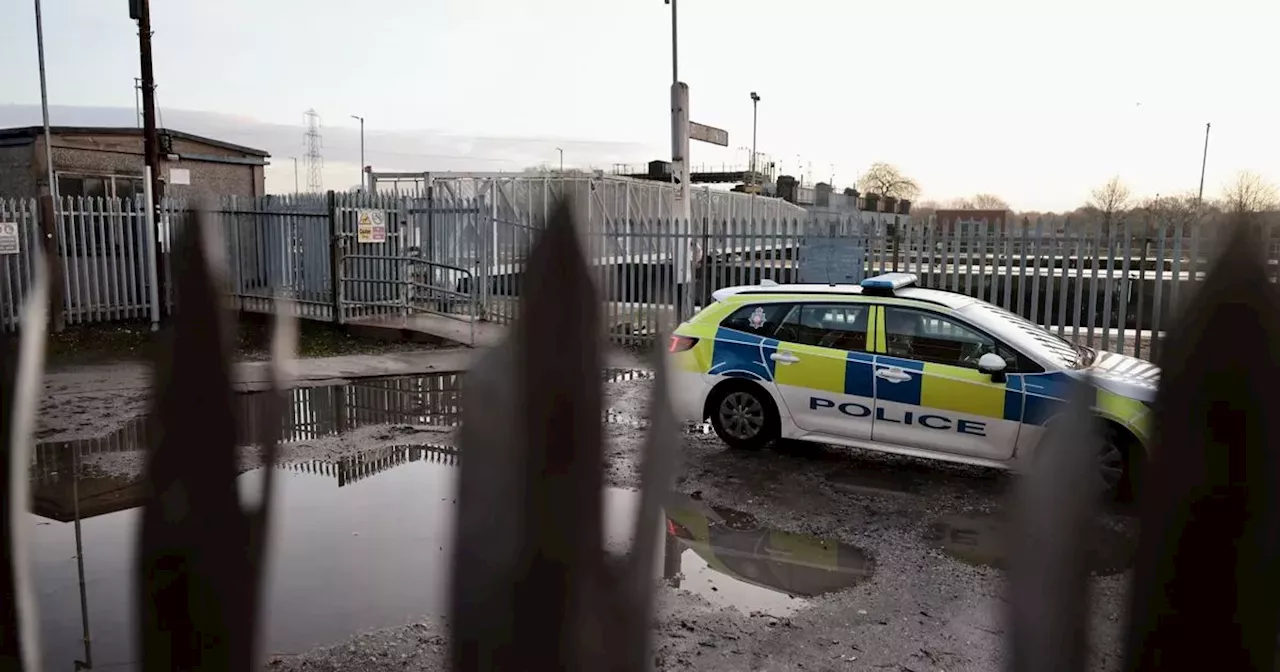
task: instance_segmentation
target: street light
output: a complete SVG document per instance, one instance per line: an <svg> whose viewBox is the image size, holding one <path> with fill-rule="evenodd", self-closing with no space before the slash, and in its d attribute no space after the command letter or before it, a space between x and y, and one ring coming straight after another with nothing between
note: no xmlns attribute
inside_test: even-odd
<svg viewBox="0 0 1280 672"><path fill-rule="evenodd" d="M1209 141L1210 123L1206 123L1206 127L1204 149L1202 159L1202 167L1199 190L1197 200L1197 207L1202 203L1205 174L1205 170L1207 165L1207 153Z"/></svg>
<svg viewBox="0 0 1280 672"><path fill-rule="evenodd" d="M564 157L563 149L557 147L556 149L559 153L559 169L563 174L564 168L563 155Z"/></svg>
<svg viewBox="0 0 1280 672"><path fill-rule="evenodd" d="M758 103L761 97L754 91L750 93L750 97L753 103L753 121L752 144L750 162L751 179L753 184L755 184L756 176L756 141L757 133Z"/></svg>
<svg viewBox="0 0 1280 672"><path fill-rule="evenodd" d="M366 185L365 172L364 121L363 116L351 115L351 118L358 120L360 123L360 161L361 183L361 189L364 190Z"/></svg>
<svg viewBox="0 0 1280 672"><path fill-rule="evenodd" d="M59 196L55 179L52 150L52 144L53 140L50 133L50 128L43 40L42 13L40 0L34 0L35 18L41 94L42 113L48 185L49 192L55 199Z"/></svg>
<svg viewBox="0 0 1280 672"><path fill-rule="evenodd" d="M676 0L664 0L664 4L670 4L672 11L672 62L673 84L678 82L677 53L677 9Z"/></svg>

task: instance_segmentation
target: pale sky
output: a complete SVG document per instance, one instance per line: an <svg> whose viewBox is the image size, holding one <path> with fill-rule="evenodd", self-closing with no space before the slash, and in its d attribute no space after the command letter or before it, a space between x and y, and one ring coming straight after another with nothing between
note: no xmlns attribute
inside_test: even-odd
<svg viewBox="0 0 1280 672"><path fill-rule="evenodd" d="M874 3L851 0L679 0L679 75L691 88L691 119L729 131L729 149L694 142L693 164L744 163L751 140L751 90L760 93L758 147L785 170L846 186L873 161L889 161L920 182L926 198L942 200L984 191L1001 195L1017 209L1064 210L1081 204L1091 189L1117 173L1142 196L1197 189L1206 122L1213 122L1205 191L1212 196L1240 169L1251 169L1280 184L1280 90L1274 85L1280 0L961 0L900 0ZM555 165L562 147L566 166L606 168L617 162L639 163L669 155L670 7L657 0L218 0L153 0L154 55L161 119L167 126L266 149L273 154L268 190L293 191L292 156L301 156L304 111L314 107L323 117L327 189L358 183L358 124L349 115L365 116L368 161L378 170L515 170L540 161ZM126 0L42 0L52 122L132 125L138 65L136 26L128 17ZM0 32L0 125L39 124L39 89L32 1L7 0Z"/></svg>

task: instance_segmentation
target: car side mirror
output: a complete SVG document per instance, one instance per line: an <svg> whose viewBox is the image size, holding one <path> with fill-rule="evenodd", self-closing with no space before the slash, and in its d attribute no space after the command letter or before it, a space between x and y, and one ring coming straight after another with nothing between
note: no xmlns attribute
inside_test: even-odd
<svg viewBox="0 0 1280 672"><path fill-rule="evenodd" d="M978 368L980 372L991 376L993 381L998 382L1003 382L1005 378L1005 372L1007 365L1004 358L995 353L986 353L981 356L978 363Z"/></svg>

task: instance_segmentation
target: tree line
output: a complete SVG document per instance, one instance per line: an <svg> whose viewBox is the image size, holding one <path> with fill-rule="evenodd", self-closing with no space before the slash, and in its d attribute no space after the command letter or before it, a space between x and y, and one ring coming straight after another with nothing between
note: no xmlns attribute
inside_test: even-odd
<svg viewBox="0 0 1280 672"><path fill-rule="evenodd" d="M1197 192L1187 191L1147 198L1138 198L1118 175L1091 191L1084 205L1067 214L1089 215L1100 220L1108 227L1124 218L1129 213L1137 211L1152 214L1157 221L1171 224L1190 222L1207 210L1234 213L1256 213L1280 210L1280 189L1252 171L1240 171L1231 181L1224 185L1216 198L1202 200ZM860 192L913 200L921 194L920 184L889 163L876 162L860 177L857 184ZM927 215L942 209L1007 210L1030 217L1060 213L1017 211L1003 198L991 193L979 193L971 196L956 198L946 201L926 200L913 203L913 214Z"/></svg>

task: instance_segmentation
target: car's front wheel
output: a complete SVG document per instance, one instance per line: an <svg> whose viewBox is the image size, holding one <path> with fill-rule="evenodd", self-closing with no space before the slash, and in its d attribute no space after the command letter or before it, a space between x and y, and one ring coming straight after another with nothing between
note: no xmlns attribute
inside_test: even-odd
<svg viewBox="0 0 1280 672"><path fill-rule="evenodd" d="M719 437L732 448L754 450L764 447L776 439L779 433L779 416L772 398L756 384L743 383L726 385L718 391L709 406L712 425Z"/></svg>

